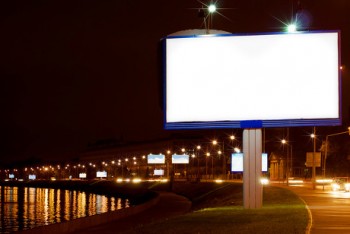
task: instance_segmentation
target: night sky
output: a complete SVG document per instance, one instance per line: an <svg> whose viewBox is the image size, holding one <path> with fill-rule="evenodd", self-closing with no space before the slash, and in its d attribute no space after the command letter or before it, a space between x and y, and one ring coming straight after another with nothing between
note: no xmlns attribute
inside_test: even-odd
<svg viewBox="0 0 350 234"><path fill-rule="evenodd" d="M140 141L165 137L171 132L163 130L162 89L160 39L167 35L181 30L203 28L203 20L197 16L197 10L203 6L198 0L156 0L152 1L136 0L3 0L0 4L0 103L1 107L0 128L0 164L11 161L17 161L32 157L54 157L66 152L73 152L86 149L87 145L102 139L122 139L126 141ZM213 21L213 28L235 33L264 32L283 31L283 24L279 21L288 22L297 11L302 12L306 30L341 30L343 75L343 102L344 122L349 123L349 89L350 83L348 74L350 30L350 0L306 0L302 1L282 0L227 0L216 2L220 12L225 17L215 14Z"/></svg>

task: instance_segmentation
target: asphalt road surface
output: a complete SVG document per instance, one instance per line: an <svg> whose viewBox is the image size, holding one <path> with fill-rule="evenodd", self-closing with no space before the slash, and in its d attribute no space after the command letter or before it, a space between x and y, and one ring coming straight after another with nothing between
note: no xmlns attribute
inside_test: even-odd
<svg viewBox="0 0 350 234"><path fill-rule="evenodd" d="M288 186L284 185L278 185L289 189L293 191L301 198L305 201L308 207L311 212L311 225L310 229L308 233L315 234L346 233L350 233L350 193L342 191L332 191L330 186L325 186L323 190L323 186L316 186L316 189L312 189L311 184L305 184L301 185L292 185Z"/></svg>

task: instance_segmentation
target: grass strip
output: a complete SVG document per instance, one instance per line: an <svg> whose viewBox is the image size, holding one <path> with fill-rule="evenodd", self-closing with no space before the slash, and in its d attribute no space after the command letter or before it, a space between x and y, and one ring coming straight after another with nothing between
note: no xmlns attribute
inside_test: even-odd
<svg viewBox="0 0 350 234"><path fill-rule="evenodd" d="M264 195L263 208L259 209L245 209L241 206L228 205L206 208L195 211L185 215L180 216L170 219L157 222L142 227L138 227L128 233L166 233L170 234L175 233L213 233L217 234L224 233L253 233L276 234L282 233L286 234L293 233L305 233L308 220L308 214L304 203L292 192L283 188L269 186L264 188ZM207 193L214 198L215 192L211 193ZM240 199L244 198L240 189L241 194ZM242 203L237 201L231 203Z"/></svg>

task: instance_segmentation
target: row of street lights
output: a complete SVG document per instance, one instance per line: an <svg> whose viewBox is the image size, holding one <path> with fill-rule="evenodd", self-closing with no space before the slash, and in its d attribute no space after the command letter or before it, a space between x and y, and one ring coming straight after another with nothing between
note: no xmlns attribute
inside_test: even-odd
<svg viewBox="0 0 350 234"><path fill-rule="evenodd" d="M234 142L237 138L233 135L231 135L226 138L219 141L217 138L208 142L205 144L200 144L187 148L183 147L178 150L183 154L188 154L191 161L189 168L192 170L192 177L195 173L199 179L200 173L200 158L202 158L202 170L205 164L205 175L208 179L210 160L211 162L211 174L214 178L214 160L222 160L222 169L220 170L217 162L216 167L217 172L221 171L222 178L225 178L227 171L227 153L240 152L240 148L235 146ZM56 172L65 169L68 173L75 172L76 175L78 171L86 171L90 168L95 168L95 170L109 168L114 176L121 171L124 176L124 169L131 168L150 167L147 163L147 157L144 155L140 157L130 157L115 159L108 161L103 161L100 163L81 163L74 165L67 164L63 166L58 165L54 166L28 167L24 168L24 173L33 173L35 172L43 174L43 173ZM286 163L286 169L285 174L286 178L293 174L293 147L288 138L280 140L282 144L287 146ZM312 172L312 179L313 185L315 185L316 171L315 157L316 151L316 128L314 128L312 134L310 135L313 140ZM326 165L326 161L328 154L328 141L329 137L348 133L350 134L350 126L347 131L327 135L326 137L325 150L323 164L323 177L325 177ZM167 159L166 164L168 176L169 178L170 165L172 150L171 148L166 151ZM8 175L13 173L20 174L19 169L8 170L0 170L0 173ZM195 168L195 163L197 159L197 168ZM230 144L227 144L229 139ZM287 135L289 136L289 131Z"/></svg>

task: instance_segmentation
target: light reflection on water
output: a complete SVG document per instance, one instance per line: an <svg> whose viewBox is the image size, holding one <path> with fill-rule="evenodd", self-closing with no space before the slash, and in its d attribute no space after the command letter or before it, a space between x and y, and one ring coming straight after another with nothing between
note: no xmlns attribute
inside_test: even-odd
<svg viewBox="0 0 350 234"><path fill-rule="evenodd" d="M56 189L0 186L0 233L7 233L20 230L24 230L39 226L70 220L116 210L129 207L129 201L125 199L104 196L85 192Z"/></svg>

